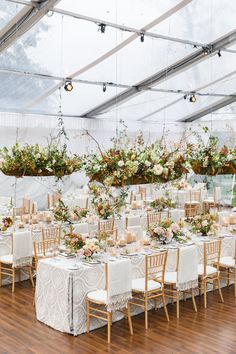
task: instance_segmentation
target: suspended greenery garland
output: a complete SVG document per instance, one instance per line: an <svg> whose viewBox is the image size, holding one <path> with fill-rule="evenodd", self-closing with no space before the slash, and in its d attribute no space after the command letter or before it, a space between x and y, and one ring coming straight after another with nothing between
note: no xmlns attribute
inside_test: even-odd
<svg viewBox="0 0 236 354"><path fill-rule="evenodd" d="M46 147L41 147L37 144L33 145L26 144L22 147L18 142L10 148L5 147L0 150L0 169L5 175L18 177L31 176L54 176L58 179L60 179L64 176L80 170L81 166L81 160L79 156L75 155L70 156L67 152L67 146L65 143L62 147L60 143L62 135L68 140L64 127L62 119L59 117L59 132L56 137L51 137Z"/></svg>
<svg viewBox="0 0 236 354"><path fill-rule="evenodd" d="M236 174L236 147L231 149L224 145L223 147L219 148L218 145L218 138L212 135L209 136L207 141L205 144L202 138L199 134L195 132L194 134L197 138L197 144L187 144L187 157L192 169L196 174L212 176L220 175L225 174ZM208 131L208 127L204 127L203 129L206 134Z"/></svg>
<svg viewBox="0 0 236 354"><path fill-rule="evenodd" d="M180 146L173 148L167 148L163 141L158 141L147 146L144 142L142 134L139 134L133 143L123 134L119 138L113 139L113 146L109 149L103 152L96 140L87 132L85 133L96 142L99 152L84 156L83 161L83 167L87 176L90 178L90 181L97 181L107 186L121 187L127 185L132 185L152 183L164 183L178 179L187 172L185 155L179 152Z"/></svg>

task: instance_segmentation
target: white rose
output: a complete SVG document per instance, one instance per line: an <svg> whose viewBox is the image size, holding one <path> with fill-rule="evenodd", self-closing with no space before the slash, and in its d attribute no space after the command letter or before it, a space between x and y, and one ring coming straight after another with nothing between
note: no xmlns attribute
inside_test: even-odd
<svg viewBox="0 0 236 354"><path fill-rule="evenodd" d="M122 160L121 159L118 163L119 168L120 167L124 166L124 161Z"/></svg>
<svg viewBox="0 0 236 354"><path fill-rule="evenodd" d="M149 167L150 167L151 164L150 161L146 160L145 163L146 166Z"/></svg>
<svg viewBox="0 0 236 354"><path fill-rule="evenodd" d="M157 175L161 175L163 172L163 167L159 164L158 164L154 166L153 171L154 169L154 174Z"/></svg>

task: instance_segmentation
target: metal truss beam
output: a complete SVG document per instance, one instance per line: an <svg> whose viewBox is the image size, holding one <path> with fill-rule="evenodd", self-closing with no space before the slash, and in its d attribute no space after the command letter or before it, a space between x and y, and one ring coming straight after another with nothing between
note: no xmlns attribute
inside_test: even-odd
<svg viewBox="0 0 236 354"><path fill-rule="evenodd" d="M0 74L11 75L23 77L27 77L39 79L43 80L62 81L67 82L65 81L70 81L76 83L88 85L99 86L103 88L104 84L107 87L115 87L123 89L136 88L130 85L110 82L92 81L93 80L76 79L70 80L70 78L65 78L46 74L29 72L25 71L21 71L9 69L0 69ZM159 93L166 93L184 95L189 95L194 93L195 95L200 96L223 97L228 97L232 95L220 93L207 92L189 91L179 89L179 90L162 89L147 87L143 87L142 90L147 91ZM206 87L211 85L209 83Z"/></svg>
<svg viewBox="0 0 236 354"><path fill-rule="evenodd" d="M138 121L144 121L151 117L152 116L166 109L183 100L183 95L182 97L175 100L169 103L168 104L157 109L138 119ZM209 87L215 84L232 76L236 74L236 70L234 71L229 73L225 75L220 77L217 79L199 87L194 90L194 92L197 92Z"/></svg>
<svg viewBox="0 0 236 354"><path fill-rule="evenodd" d="M0 54L15 42L14 41L20 37L25 33L32 27L47 13L49 9L54 7L60 0L39 0L34 2L34 6L24 6L19 12L16 16L14 16L0 32Z"/></svg>
<svg viewBox="0 0 236 354"><path fill-rule="evenodd" d="M189 115L178 121L179 122L183 122L187 123L188 122L192 122L220 109L233 103L236 102L236 92L234 93L233 93L231 97L225 98L222 99L200 110L194 113Z"/></svg>

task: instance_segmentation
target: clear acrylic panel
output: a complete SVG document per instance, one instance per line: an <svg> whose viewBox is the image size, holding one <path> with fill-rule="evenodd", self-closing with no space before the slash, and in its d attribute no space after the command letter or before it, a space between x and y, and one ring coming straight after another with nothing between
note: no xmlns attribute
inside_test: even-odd
<svg viewBox="0 0 236 354"><path fill-rule="evenodd" d="M1 0L0 3L0 30L1 30L6 26L9 21L15 17L24 6L24 5L19 4L6 1L7 0Z"/></svg>

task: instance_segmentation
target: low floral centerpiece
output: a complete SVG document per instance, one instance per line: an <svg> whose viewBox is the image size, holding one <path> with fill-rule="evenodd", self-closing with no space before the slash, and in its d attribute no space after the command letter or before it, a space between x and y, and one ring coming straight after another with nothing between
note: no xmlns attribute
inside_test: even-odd
<svg viewBox="0 0 236 354"><path fill-rule="evenodd" d="M9 217L4 217L2 220L2 222L0 222L0 231L7 231L8 228L12 226L13 226L13 220L12 218L8 216Z"/></svg>
<svg viewBox="0 0 236 354"><path fill-rule="evenodd" d="M183 221L181 220L177 223L170 220L171 219L165 219L167 220L163 220L158 224L152 224L148 230L148 233L151 239L157 241L161 242L165 244L170 243L173 239L177 241L178 242L186 242L189 238L189 232L185 226L184 225Z"/></svg>
<svg viewBox="0 0 236 354"><path fill-rule="evenodd" d="M31 176L54 176L59 179L66 175L70 175L74 172L79 171L81 166L81 160L77 155L69 156L65 147L60 149L57 144L50 144L45 147L40 147L38 144L21 146L17 143L10 148L5 147L0 150L0 170L6 175L18 177Z"/></svg>
<svg viewBox="0 0 236 354"><path fill-rule="evenodd" d="M73 232L73 230L72 229L69 233L65 234L64 238L65 242L65 246L71 251L69 252L75 253L82 248L85 244L85 242L80 234L77 234Z"/></svg>
<svg viewBox="0 0 236 354"><path fill-rule="evenodd" d="M161 212L162 211L165 209L171 209L175 208L175 203L169 198L161 197L154 200L155 201L150 202L150 207L156 210Z"/></svg>
<svg viewBox="0 0 236 354"><path fill-rule="evenodd" d="M187 218L185 221L189 223L191 227L193 232L198 233L199 233L204 236L211 234L216 234L219 229L218 219L218 215L211 214L207 213L202 213L191 218Z"/></svg>
<svg viewBox="0 0 236 354"><path fill-rule="evenodd" d="M96 254L100 253L102 250L102 248L101 243L97 240L99 239L94 238L90 239L88 237L85 241L83 246L79 249L78 254L80 256L84 256L87 261L91 260L93 255Z"/></svg>
<svg viewBox="0 0 236 354"><path fill-rule="evenodd" d="M209 136L209 137L206 143L199 134L195 133L197 137L198 142L195 144L188 144L187 149L188 160L191 166L193 171L197 174L213 176L217 175L226 174L236 174L236 147L230 149L225 144L222 148L218 147L218 138L212 135ZM205 127L204 130L207 134L208 128Z"/></svg>
<svg viewBox="0 0 236 354"><path fill-rule="evenodd" d="M83 165L85 172L91 181L97 181L107 186L121 187L126 185L130 185L152 183L163 183L177 179L187 172L186 166L186 162L184 154L180 152L180 146L167 148L163 141L157 141L152 144L145 144L142 134L139 134L133 143L126 136L122 135L117 138L112 140L113 146L103 152L97 141L93 138L97 142L99 152L84 156ZM90 137L91 135L87 133Z"/></svg>

